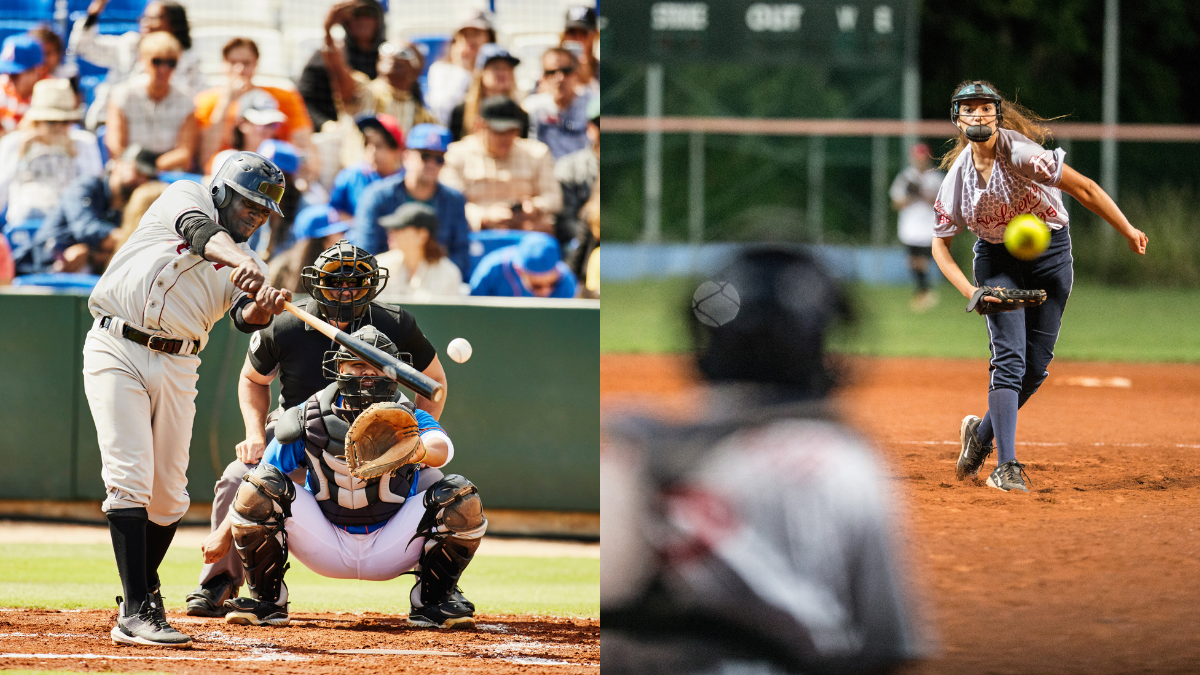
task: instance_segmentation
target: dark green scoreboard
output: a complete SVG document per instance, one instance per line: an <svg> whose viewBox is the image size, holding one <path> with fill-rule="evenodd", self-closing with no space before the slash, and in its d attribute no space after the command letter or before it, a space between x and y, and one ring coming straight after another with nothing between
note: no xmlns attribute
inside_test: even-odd
<svg viewBox="0 0 1200 675"><path fill-rule="evenodd" d="M602 58L630 62L737 62L770 65L806 64L880 71L901 71L907 25L916 0L895 0L888 2L851 2L832 0L793 2L760 2L748 0L671 1L605 0L599 5L606 24L602 34Z"/></svg>

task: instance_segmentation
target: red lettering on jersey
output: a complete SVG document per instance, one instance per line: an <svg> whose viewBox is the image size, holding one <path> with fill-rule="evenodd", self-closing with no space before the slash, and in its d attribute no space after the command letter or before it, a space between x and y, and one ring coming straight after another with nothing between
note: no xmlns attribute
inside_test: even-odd
<svg viewBox="0 0 1200 675"><path fill-rule="evenodd" d="M186 250L190 251L190 248L186 241L183 241L178 245L176 250L177 254L182 254L183 251Z"/></svg>
<svg viewBox="0 0 1200 675"><path fill-rule="evenodd" d="M218 271L223 268L227 266L226 265L222 263L214 263L214 268L217 272Z"/></svg>

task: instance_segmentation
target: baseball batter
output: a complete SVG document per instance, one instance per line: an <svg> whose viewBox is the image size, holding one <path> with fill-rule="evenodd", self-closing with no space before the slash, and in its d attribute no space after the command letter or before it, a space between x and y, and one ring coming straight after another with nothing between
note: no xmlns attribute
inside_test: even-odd
<svg viewBox="0 0 1200 675"><path fill-rule="evenodd" d="M236 446L237 459L229 464L216 484L212 513L212 537L217 535L245 475L257 465L273 435L279 413L298 405L329 384L321 367L327 351L338 348L330 339L289 313L253 335L237 389L247 437ZM302 274L310 298L301 302L299 307L325 319L342 330L352 332L366 325L376 326L397 348L401 359L446 386L447 379L434 347L422 333L413 314L400 307L373 301L387 283L387 273L371 254L342 240L322 253ZM192 616L223 617L229 610L226 601L236 597L244 581L243 566L235 551L230 550L220 560L206 563L201 569L198 588L187 597L187 614ZM416 406L438 419L446 399L435 402L418 395ZM277 376L281 384L278 408L268 414L271 402L270 385ZM303 483L305 469L301 466L292 478Z"/></svg>
<svg viewBox="0 0 1200 675"><path fill-rule="evenodd" d="M228 623L282 626L289 624L288 591L284 578L289 551L314 572L333 578L389 580L414 570L418 580L411 592L410 625L443 628L474 626L474 607L456 586L474 554L487 527L477 489L465 478L440 472L455 454L453 444L432 415L411 405L398 391L397 384L344 348L329 352L323 367L333 383L281 415L262 462L244 477L228 517L204 543L205 561L219 560L233 544L243 564L251 596L226 600ZM379 403L402 401L402 413L419 439L408 462L379 476L358 479L347 464L358 418ZM352 335L394 356L399 349L374 326L366 326ZM309 471L303 490L286 476L301 466ZM383 434L380 426L368 425L366 439Z"/></svg>
<svg viewBox="0 0 1200 675"><path fill-rule="evenodd" d="M125 599L118 598L120 618L111 633L114 643L174 647L190 645L190 638L174 630L166 621L157 571L189 502L186 475L194 414L199 353L205 346L210 329L227 312L237 328L248 333L268 325L292 294L265 283L266 265L245 243L278 207L284 188L283 173L267 159L247 151L234 156L214 178L211 190L191 181L174 182L150 208L129 240L117 253L91 295L88 306L95 319L84 345L84 386L98 434L107 496L104 502Z"/></svg>
<svg viewBox="0 0 1200 675"><path fill-rule="evenodd" d="M939 216L932 253L944 276L965 296L974 300L967 306L986 316L991 351L988 410L983 419L969 414L960 425L960 450L956 470L959 480L977 475L995 440L999 462L986 484L1003 491L1028 490L1024 465L1015 459L1015 440L1018 412L1045 380L1061 326L1061 318L1073 284L1073 264L1067 214L1062 197L1063 191L1106 221L1125 238L1131 251L1144 256L1148 240L1145 234L1132 226L1111 198L1097 184L1065 164L1062 148L1050 152L1041 146L1049 134L1040 117L1000 96L993 84L981 80L960 83L951 99L951 118L960 130L956 146L941 161L948 170L934 207ZM1049 247L1040 257L1027 262L1014 257L1002 243L1006 226L1015 216L1028 212L1044 220L1052 231ZM1045 300L1040 305L1012 311L998 311L999 299L987 296L990 287L1045 290ZM976 234L973 284L962 272L949 252L952 239L966 228ZM982 289L982 302L973 297Z"/></svg>

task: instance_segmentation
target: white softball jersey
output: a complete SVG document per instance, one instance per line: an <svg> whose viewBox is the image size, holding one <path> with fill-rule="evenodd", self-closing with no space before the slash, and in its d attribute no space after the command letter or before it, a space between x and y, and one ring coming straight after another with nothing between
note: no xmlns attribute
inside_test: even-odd
<svg viewBox="0 0 1200 675"><path fill-rule="evenodd" d="M901 209L898 215L898 237L901 243L908 246L927 247L931 246L938 215L934 210L933 205L945 175L936 170L921 171L915 167L909 166L896 177L889 190L889 196L893 201L902 202L910 198L908 205ZM910 194L910 186L917 187L915 196Z"/></svg>
<svg viewBox="0 0 1200 675"><path fill-rule="evenodd" d="M1000 128L995 146L996 157L989 182L984 182L975 167L970 146L963 150L952 165L941 186L934 207L939 217L934 235L941 237L954 236L966 228L988 243L1002 243L1006 225L1015 216L1028 213L1038 216L1054 231L1068 225L1068 215L1058 186L1062 177L1065 153L1062 149L1048 150L1016 131Z"/></svg>

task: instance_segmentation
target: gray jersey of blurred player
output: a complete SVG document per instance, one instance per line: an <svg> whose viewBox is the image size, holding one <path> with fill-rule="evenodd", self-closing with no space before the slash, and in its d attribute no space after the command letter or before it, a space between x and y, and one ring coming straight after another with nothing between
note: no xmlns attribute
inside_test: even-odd
<svg viewBox="0 0 1200 675"><path fill-rule="evenodd" d="M601 603L605 672L719 673L724 672L883 672L921 654L893 545L897 508L883 468L867 444L828 415L821 388L782 382L755 382L754 367L728 378L706 373L715 385L708 390L710 400L698 423L682 424L632 418L610 425L601 459ZM743 302L741 311L754 314L754 291L735 281ZM801 373L803 366L779 371Z"/></svg>

